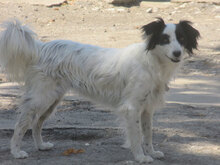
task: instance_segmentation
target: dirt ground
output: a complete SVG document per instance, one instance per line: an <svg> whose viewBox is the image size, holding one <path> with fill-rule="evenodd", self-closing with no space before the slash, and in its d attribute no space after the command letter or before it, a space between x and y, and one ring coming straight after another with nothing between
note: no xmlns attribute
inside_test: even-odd
<svg viewBox="0 0 220 165"><path fill-rule="evenodd" d="M155 160L152 165L220 165L220 6L216 3L211 3L212 0L199 3L192 2L186 3L179 3L143 1L139 5L123 6L114 6L107 1L93 0L69 0L65 3L57 5L47 6L40 4L36 4L22 3L16 0L12 2L8 0L2 0L0 3L0 9L1 13L0 22L16 17L33 28L41 40L48 41L55 39L67 39L85 43L97 45L105 47L124 47L130 44L142 41L141 36L140 27L152 21L157 17L161 17L167 22L172 22L176 23L180 20L189 20L193 22L193 26L199 30L201 34L201 38L199 41L199 48L193 57L187 57L185 63L177 77L170 85L170 90L167 96L167 103L166 107L155 114L154 123L154 144L156 149L164 152L166 157L162 160ZM65 97L63 102L58 108L58 112L46 122L43 133L44 139L52 142L56 145L51 151L43 152L37 151L34 146L30 130L25 136L22 148L28 152L30 157L24 160L15 160L11 155L9 149L9 143L11 138L16 117L16 100L20 97L21 93L17 84L8 82L3 73L0 76L0 165L48 164L73 165L77 164L88 165L110 165L137 164L134 159L130 151L121 147L123 143L123 135L115 116L109 110L105 110L98 108L89 102L80 99L73 94L69 94ZM61 154L68 148L85 149L84 153L66 156Z"/></svg>

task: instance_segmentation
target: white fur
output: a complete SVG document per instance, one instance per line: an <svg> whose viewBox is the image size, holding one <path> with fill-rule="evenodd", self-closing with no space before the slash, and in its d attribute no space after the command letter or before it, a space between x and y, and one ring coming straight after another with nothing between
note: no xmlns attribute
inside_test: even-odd
<svg viewBox="0 0 220 165"><path fill-rule="evenodd" d="M172 52L177 49L184 53L183 49L176 40L175 35L175 25L171 24L163 31L172 37L172 43L164 46L157 45L153 50L146 51L146 43L142 43L134 44L122 49L117 49L105 48L73 42L72 41L58 40L44 43L35 39L35 33L31 31L28 27L22 26L20 22L16 20L4 24L5 30L1 33L0 42L0 56L1 64L11 78L16 81L25 81L25 92L22 103L19 107L21 114L19 119L15 127L15 131L11 141L11 152L15 158L24 158L29 155L25 152L20 150L21 141L27 129L32 125L33 135L36 146L39 150L47 150L53 147L53 144L43 142L41 135L41 130L43 122L52 113L56 106L61 100L66 91L71 90L95 102L106 105L113 109L125 121L127 138L125 147L130 147L136 160L140 162L152 162L154 158L161 158L165 155L159 151L154 151L152 144L152 118L155 109L161 107L164 102L164 94L171 78L177 69L181 62L177 63L172 62L169 58L172 58Z"/></svg>

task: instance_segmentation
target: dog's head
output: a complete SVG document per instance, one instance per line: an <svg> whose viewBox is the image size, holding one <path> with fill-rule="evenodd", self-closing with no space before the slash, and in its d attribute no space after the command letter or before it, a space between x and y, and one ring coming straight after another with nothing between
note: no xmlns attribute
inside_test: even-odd
<svg viewBox="0 0 220 165"><path fill-rule="evenodd" d="M187 21L181 21L177 24L165 24L163 20L164 19L158 18L159 19L155 21L143 26L142 30L147 41L147 51L152 51L152 54L156 54L160 56L160 58L166 58L175 63L177 63L181 61L185 52L191 54L193 53L193 49L197 49L197 45L198 45L197 41L200 36L200 33L196 29L191 26L191 22Z"/></svg>

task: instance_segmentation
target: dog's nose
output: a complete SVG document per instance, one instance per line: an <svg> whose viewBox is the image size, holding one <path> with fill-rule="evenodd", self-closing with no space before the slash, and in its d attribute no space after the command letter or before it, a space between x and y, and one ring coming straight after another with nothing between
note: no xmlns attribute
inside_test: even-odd
<svg viewBox="0 0 220 165"><path fill-rule="evenodd" d="M181 55L181 51L174 51L173 54L175 57L179 57Z"/></svg>

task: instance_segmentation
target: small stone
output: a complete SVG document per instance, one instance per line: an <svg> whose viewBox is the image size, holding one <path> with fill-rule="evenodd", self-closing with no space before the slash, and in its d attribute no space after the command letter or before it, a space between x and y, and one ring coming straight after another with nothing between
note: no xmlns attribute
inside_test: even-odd
<svg viewBox="0 0 220 165"><path fill-rule="evenodd" d="M115 11L115 9L113 8L110 8L106 9L106 11Z"/></svg>
<svg viewBox="0 0 220 165"><path fill-rule="evenodd" d="M119 12L122 12L126 10L122 8L120 8L116 10Z"/></svg>
<svg viewBox="0 0 220 165"><path fill-rule="evenodd" d="M213 12L218 13L220 13L220 6L218 7L216 7L213 11Z"/></svg>
<svg viewBox="0 0 220 165"><path fill-rule="evenodd" d="M153 9L151 8L149 8L145 11L148 13L152 13L153 11Z"/></svg>
<svg viewBox="0 0 220 165"><path fill-rule="evenodd" d="M97 11L101 10L97 7L92 8L93 11Z"/></svg>
<svg viewBox="0 0 220 165"><path fill-rule="evenodd" d="M89 146L90 144L89 143L85 143L85 146Z"/></svg>
<svg viewBox="0 0 220 165"><path fill-rule="evenodd" d="M178 7L180 8L185 8L187 4L185 3L183 3L183 4Z"/></svg>
<svg viewBox="0 0 220 165"><path fill-rule="evenodd" d="M173 11L169 14L172 15L173 15L177 13L177 11Z"/></svg>

